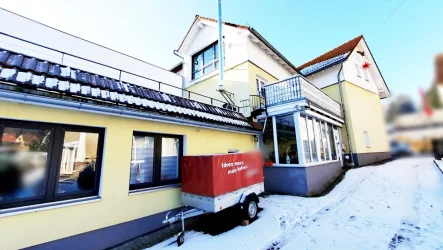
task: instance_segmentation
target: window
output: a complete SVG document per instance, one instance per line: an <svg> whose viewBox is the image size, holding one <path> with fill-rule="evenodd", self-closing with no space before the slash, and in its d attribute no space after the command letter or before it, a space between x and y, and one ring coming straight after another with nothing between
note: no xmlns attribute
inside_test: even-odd
<svg viewBox="0 0 443 250"><path fill-rule="evenodd" d="M370 148L371 146L370 140L369 136L368 131L364 131L365 143L367 148Z"/></svg>
<svg viewBox="0 0 443 250"><path fill-rule="evenodd" d="M356 63L355 65L356 73L358 77L361 77L361 66Z"/></svg>
<svg viewBox="0 0 443 250"><path fill-rule="evenodd" d="M327 130L326 123L322 122L321 123L321 130L323 145L325 157L325 160L330 160L329 150L329 146L327 138Z"/></svg>
<svg viewBox="0 0 443 250"><path fill-rule="evenodd" d="M337 151L336 142L334 138L334 131L336 129L334 125L334 130L333 129L331 125L332 124L327 124L328 135L331 148L331 154L332 160L337 160Z"/></svg>
<svg viewBox="0 0 443 250"><path fill-rule="evenodd" d="M98 195L100 181L101 159L103 147L104 129L75 126L39 123L23 121L0 120L0 209L31 205Z"/></svg>
<svg viewBox="0 0 443 250"><path fill-rule="evenodd" d="M324 146L321 134L320 123L318 120L315 120L315 136L319 145L319 147L320 161L324 161L325 159Z"/></svg>
<svg viewBox="0 0 443 250"><path fill-rule="evenodd" d="M129 182L130 190L166 185L180 182L180 160L183 150L183 137L181 136L144 133L134 132L133 136L132 151L130 169L130 178Z"/></svg>
<svg viewBox="0 0 443 250"><path fill-rule="evenodd" d="M311 161L311 156L309 144L307 127L306 118L301 116L300 115L299 121L300 119L300 130L303 148L304 154L304 158L306 163L310 163Z"/></svg>
<svg viewBox="0 0 443 250"><path fill-rule="evenodd" d="M369 69L365 68L367 69L363 69L364 76L365 80L369 82Z"/></svg>
<svg viewBox="0 0 443 250"><path fill-rule="evenodd" d="M193 61L192 69L192 78L193 80L198 78L219 68L219 61L218 42L215 42L207 47L201 51L192 56L192 63Z"/></svg>
<svg viewBox="0 0 443 250"><path fill-rule="evenodd" d="M263 119L259 120L259 124L264 127L264 133L260 136L261 138L259 146L260 150L264 157L265 163L276 163L275 158L274 140L273 137L273 121L272 117L268 117L267 119Z"/></svg>
<svg viewBox="0 0 443 250"><path fill-rule="evenodd" d="M276 128L278 149L279 163L282 164L299 164L298 156L296 135L295 131L294 118L293 114L289 115L281 116L276 117Z"/></svg>
<svg viewBox="0 0 443 250"><path fill-rule="evenodd" d="M262 96L260 97L265 97L264 94L264 86L266 85L267 81L262 78L258 76L256 78L256 85L257 95Z"/></svg>
<svg viewBox="0 0 443 250"><path fill-rule="evenodd" d="M314 120L311 118L310 118L307 120L308 132L311 148L312 158L313 162L317 162L318 161L317 154L316 142L314 134Z"/></svg>

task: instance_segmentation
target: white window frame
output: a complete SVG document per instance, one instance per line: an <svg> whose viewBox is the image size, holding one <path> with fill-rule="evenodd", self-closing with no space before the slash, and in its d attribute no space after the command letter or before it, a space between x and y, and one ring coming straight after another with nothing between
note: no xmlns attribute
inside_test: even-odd
<svg viewBox="0 0 443 250"><path fill-rule="evenodd" d="M298 156L299 158L299 164L287 164L279 162L278 144L276 122L275 116L272 116L273 131L274 149L274 156L276 160L273 166L282 167L307 167L321 165L330 163L335 162L341 162L338 156L336 160L332 160L332 154L329 139L326 132L326 136L325 140L327 141L328 145L329 160L321 159L320 154L320 143L323 143L323 137L321 131L321 125L325 126L327 122L328 123L334 126L334 123L329 122L315 116L309 115L306 113L295 112L293 115L296 135ZM314 123L313 125L314 135L317 153L317 162L312 162L312 153L311 146L309 150L311 158L311 162L306 164L304 157L304 151L302 142L301 138L301 134L299 118L302 113L308 121L310 117ZM319 122L320 128L319 134L321 138L317 138L316 134L317 132L317 127L315 126L315 122ZM336 126L340 134L340 126ZM338 143L337 142L334 136L334 143ZM326 125L325 130L328 129ZM310 144L310 139L308 143ZM308 137L309 139L309 132Z"/></svg>
<svg viewBox="0 0 443 250"><path fill-rule="evenodd" d="M371 148L371 144L369 135L368 131L363 131L364 135L366 148Z"/></svg>
<svg viewBox="0 0 443 250"><path fill-rule="evenodd" d="M221 66L217 67L216 68L216 63L219 62L220 54L220 52L217 58L216 55L216 50L219 49L218 41L214 42L195 53L191 56L191 77L192 81L199 79L217 70ZM202 57L204 57L204 52L211 48L213 49L212 54L212 60L208 62L205 63L203 58L203 63L199 68L195 68L195 58L199 56L196 56L202 54ZM212 70L206 73L204 73L204 69L209 66L213 65L211 66L213 66ZM201 71L201 75L197 77L194 77L194 73L198 71Z"/></svg>
<svg viewBox="0 0 443 250"><path fill-rule="evenodd" d="M256 87L257 95L262 96L260 97L264 97L264 92L262 91L264 88L264 87L268 82L267 80L262 77L258 75L256 75Z"/></svg>
<svg viewBox="0 0 443 250"><path fill-rule="evenodd" d="M357 63L355 63L356 75L361 78L362 76L361 69L362 71L362 66L361 66Z"/></svg>

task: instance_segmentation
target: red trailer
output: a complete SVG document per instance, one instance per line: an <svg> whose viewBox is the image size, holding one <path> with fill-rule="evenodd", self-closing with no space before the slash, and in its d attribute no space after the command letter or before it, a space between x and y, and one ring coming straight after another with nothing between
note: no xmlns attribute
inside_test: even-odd
<svg viewBox="0 0 443 250"><path fill-rule="evenodd" d="M252 220L256 218L258 209L258 195L264 192L263 163L263 158L259 152L250 152L246 153L220 154L212 155L184 156L181 160L182 192L182 199L183 205L194 208L186 211L183 211L170 219L167 214L165 223L172 223L179 220L182 220L182 233L178 236L177 241L179 247L184 241L184 219L209 212L214 213L233 206L239 205L241 214L245 220Z"/></svg>

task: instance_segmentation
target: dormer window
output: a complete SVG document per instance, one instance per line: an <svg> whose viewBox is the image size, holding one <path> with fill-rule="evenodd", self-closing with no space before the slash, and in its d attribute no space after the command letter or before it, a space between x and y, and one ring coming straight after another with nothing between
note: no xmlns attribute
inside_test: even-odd
<svg viewBox="0 0 443 250"><path fill-rule="evenodd" d="M218 42L215 42L197 53L192 57L192 63L193 61L192 70L192 78L193 80L198 78L211 72L219 68L219 59L218 46Z"/></svg>

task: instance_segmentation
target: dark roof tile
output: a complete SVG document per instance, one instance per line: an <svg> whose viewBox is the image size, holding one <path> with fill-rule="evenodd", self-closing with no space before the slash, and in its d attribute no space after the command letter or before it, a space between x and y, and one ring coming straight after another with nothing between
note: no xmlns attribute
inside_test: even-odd
<svg viewBox="0 0 443 250"><path fill-rule="evenodd" d="M101 100L112 101L118 104L126 104L133 108L147 108L151 110L159 111L163 114L170 113L194 119L214 122L250 128L252 127L244 116L238 113L233 111L162 92L131 84L122 82L75 69L66 66L44 61L3 50L0 50L0 79L10 82L18 84L24 87L36 87L43 89L76 95L78 97L86 97Z"/></svg>
<svg viewBox="0 0 443 250"><path fill-rule="evenodd" d="M14 66L18 67L21 66L22 62L24 58L24 56L20 54L10 54L6 62L6 65L16 67Z"/></svg>
<svg viewBox="0 0 443 250"><path fill-rule="evenodd" d="M50 64L49 67L48 73L50 76L54 76L59 77L61 72L60 65L52 64Z"/></svg>
<svg viewBox="0 0 443 250"><path fill-rule="evenodd" d="M9 57L10 53L9 51L1 50L0 51L0 63L5 64L7 60Z"/></svg>
<svg viewBox="0 0 443 250"><path fill-rule="evenodd" d="M21 67L21 68L26 70L30 70L34 71L36 67L37 63L37 59L36 58L32 58L26 57L23 61Z"/></svg>

